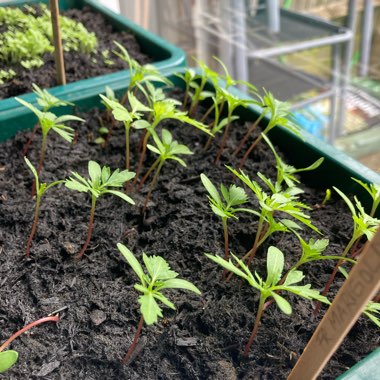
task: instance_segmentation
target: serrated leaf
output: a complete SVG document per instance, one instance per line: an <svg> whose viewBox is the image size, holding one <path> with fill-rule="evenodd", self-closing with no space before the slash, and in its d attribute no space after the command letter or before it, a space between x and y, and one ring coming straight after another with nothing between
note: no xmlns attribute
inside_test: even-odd
<svg viewBox="0 0 380 380"><path fill-rule="evenodd" d="M159 256L148 256L143 252L143 259L144 263L153 282L157 280L168 280L177 277L178 275L176 272L171 270L169 265L166 260Z"/></svg>
<svg viewBox="0 0 380 380"><path fill-rule="evenodd" d="M194 285L188 281L181 279L173 278L175 279L170 279L165 281L163 286L160 287L160 289L182 289L191 291L199 295L201 294L200 290Z"/></svg>
<svg viewBox="0 0 380 380"><path fill-rule="evenodd" d="M62 137L62 138L70 143L73 141L74 134L73 132L74 130L72 129L68 131L61 128L58 127L60 126L55 126L51 128L53 129L53 130Z"/></svg>
<svg viewBox="0 0 380 380"><path fill-rule="evenodd" d="M224 268L231 272L247 280L248 278L247 274L243 272L232 263L231 259L228 261L224 259L217 255L213 255L205 253L206 256L213 261Z"/></svg>
<svg viewBox="0 0 380 380"><path fill-rule="evenodd" d="M147 325L151 325L157 322L158 321L158 317L163 317L161 308L159 306L153 296L152 293L148 293L143 295L139 297L138 301L141 305L140 310L144 318L144 320Z"/></svg>
<svg viewBox="0 0 380 380"><path fill-rule="evenodd" d="M88 192L89 190L90 189L76 180L71 178L65 181L65 185L67 188L81 192Z"/></svg>

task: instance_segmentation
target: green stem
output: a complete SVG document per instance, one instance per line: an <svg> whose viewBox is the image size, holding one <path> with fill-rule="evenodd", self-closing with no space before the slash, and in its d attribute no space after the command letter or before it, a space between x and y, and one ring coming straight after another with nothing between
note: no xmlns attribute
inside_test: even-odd
<svg viewBox="0 0 380 380"><path fill-rule="evenodd" d="M130 168L130 123L124 123L125 127L125 132L126 146L125 157L126 169L129 170Z"/></svg>
<svg viewBox="0 0 380 380"><path fill-rule="evenodd" d="M30 249L32 241L36 232L39 218L39 212L41 197L37 195L36 204L34 214L34 220L33 222L31 231L28 239L27 242L25 253L28 258L30 255Z"/></svg>
<svg viewBox="0 0 380 380"><path fill-rule="evenodd" d="M248 356L250 349L257 334L257 333L260 323L264 309L265 298L261 296L260 297L259 306L256 317L255 323L250 337L245 347L243 354L246 358Z"/></svg>
<svg viewBox="0 0 380 380"><path fill-rule="evenodd" d="M229 240L228 227L228 223L226 218L222 218L223 230L224 234L224 238L225 252L224 259L227 260L228 260L229 254Z"/></svg>
<svg viewBox="0 0 380 380"><path fill-rule="evenodd" d="M126 354L122 361L122 365L124 365L128 363L137 345L143 326L144 320L143 316L141 316L135 335L133 341Z"/></svg>
<svg viewBox="0 0 380 380"><path fill-rule="evenodd" d="M0 352L1 352L15 339L23 333L32 328L42 323L51 321L54 322L58 322L59 320L59 316L57 315L55 316L50 316L42 318L29 324L18 331L9 338L0 348Z"/></svg>
<svg viewBox="0 0 380 380"><path fill-rule="evenodd" d="M46 153L47 141L47 134L42 133L42 142L41 146L40 157L38 166L37 171L37 175L39 176L41 172L43 165Z"/></svg>
<svg viewBox="0 0 380 380"><path fill-rule="evenodd" d="M90 218L88 228L87 236L86 241L82 248L82 249L76 258L79 259L81 259L87 248L91 239L93 227L94 218L95 214L96 203L97 199L95 195L92 194L92 205L90 214Z"/></svg>
<svg viewBox="0 0 380 380"><path fill-rule="evenodd" d="M215 107L215 103L213 103L206 112L201 119L200 122L203 123Z"/></svg>
<svg viewBox="0 0 380 380"><path fill-rule="evenodd" d="M39 126L38 122L34 127L32 133L29 138L27 142L25 144L23 148L22 154L22 158L23 157L27 156L28 151L30 146L34 139L36 133L39 127Z"/></svg>
<svg viewBox="0 0 380 380"><path fill-rule="evenodd" d="M259 118L253 123L247 132L244 137L241 141L239 145L236 149L233 154L236 155L239 153L247 141L248 139L257 127L264 115L262 113Z"/></svg>
<svg viewBox="0 0 380 380"><path fill-rule="evenodd" d="M148 140L151 135L152 134L148 131L146 131L143 142L142 150L139 161L138 166L136 171L136 175L132 185L134 188L137 183L142 168L143 162L145 158Z"/></svg>
<svg viewBox="0 0 380 380"><path fill-rule="evenodd" d="M220 158L224 150L228 135L228 131L230 126L231 120L232 112L229 112L228 117L228 121L224 131L223 138L218 152L215 161L216 166L218 163L219 165Z"/></svg>
<svg viewBox="0 0 380 380"><path fill-rule="evenodd" d="M144 203L144 212L146 208L152 193L152 192L156 185L161 169L165 161L163 160L161 160L158 166L154 176L151 182L147 196Z"/></svg>

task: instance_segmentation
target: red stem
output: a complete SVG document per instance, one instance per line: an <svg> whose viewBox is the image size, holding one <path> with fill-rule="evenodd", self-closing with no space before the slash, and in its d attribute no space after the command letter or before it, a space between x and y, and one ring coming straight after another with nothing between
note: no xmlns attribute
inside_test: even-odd
<svg viewBox="0 0 380 380"><path fill-rule="evenodd" d="M258 329L260 324L260 322L264 309L264 300L260 298L259 308L256 317L255 324L248 342L247 343L244 350L243 354L246 358L248 356L250 349L253 343L254 339L257 334Z"/></svg>
<svg viewBox="0 0 380 380"><path fill-rule="evenodd" d="M132 185L133 187L137 184L138 178L139 178L143 163L146 153L147 143L149 138L151 134L147 131L144 137L142 150L139 161L134 181Z"/></svg>
<svg viewBox="0 0 380 380"><path fill-rule="evenodd" d="M85 243L82 248L82 249L76 258L79 259L81 259L87 248L91 239L93 227L94 218L95 214L96 198L93 194L92 197L92 205L91 210L89 223L88 227L87 238Z"/></svg>
<svg viewBox="0 0 380 380"><path fill-rule="evenodd" d="M145 212L147 205L151 196L152 192L156 185L161 169L164 163L164 161L160 161L154 176L152 180L150 185L149 190L144 203L144 207L143 211Z"/></svg>
<svg viewBox="0 0 380 380"><path fill-rule="evenodd" d="M59 320L59 316L57 315L55 316L51 316L42 318L29 324L23 328L12 335L0 348L0 352L1 352L15 339L23 333L32 328L42 323L50 321L54 322L58 322Z"/></svg>
<svg viewBox="0 0 380 380"><path fill-rule="evenodd" d="M140 182L138 187L137 192L139 192L144 184L151 173L156 167L158 164L160 160L160 158L158 158L151 166Z"/></svg>
<svg viewBox="0 0 380 380"><path fill-rule="evenodd" d="M127 364L131 357L137 345L142 329L144 321L144 320L143 316L141 316L133 341L126 354L122 361L122 365L123 365Z"/></svg>
<svg viewBox="0 0 380 380"><path fill-rule="evenodd" d="M254 141L250 147L246 152L241 160L239 164L238 169L241 169L244 165L249 155L255 147L261 140L262 139L262 135L259 135L255 141Z"/></svg>
<svg viewBox="0 0 380 380"><path fill-rule="evenodd" d="M31 231L28 239L27 242L25 253L28 258L30 255L30 249L32 241L36 232L39 218L39 211L40 203L40 199L41 198L37 197L35 210L34 215L34 220L33 222Z"/></svg>
<svg viewBox="0 0 380 380"><path fill-rule="evenodd" d="M216 166L218 163L219 165L220 158L223 153L227 139L228 135L228 131L230 126L230 122L229 121L227 125L225 128L222 141L218 152L215 161Z"/></svg>
<svg viewBox="0 0 380 380"><path fill-rule="evenodd" d="M31 135L28 140L25 144L22 151L22 157L25 157L27 154L30 146L34 139L36 133L39 127L39 126L38 122L34 127Z"/></svg>
<svg viewBox="0 0 380 380"><path fill-rule="evenodd" d="M263 116L260 116L251 126L247 132L237 148L234 152L233 154L236 155L240 152L246 142L250 136L254 131L258 125Z"/></svg>

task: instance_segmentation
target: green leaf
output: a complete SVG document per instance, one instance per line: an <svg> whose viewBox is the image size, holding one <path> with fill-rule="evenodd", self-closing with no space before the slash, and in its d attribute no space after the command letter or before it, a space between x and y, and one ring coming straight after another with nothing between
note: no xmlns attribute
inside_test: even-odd
<svg viewBox="0 0 380 380"><path fill-rule="evenodd" d="M140 264L136 258L133 254L127 247L120 243L118 243L117 246L119 250L125 258L136 274L140 280L143 285L145 285L144 276L144 272Z"/></svg>
<svg viewBox="0 0 380 380"><path fill-rule="evenodd" d="M144 318L145 322L147 325L151 325L157 322L158 318L159 317L163 317L161 308L159 306L153 296L152 293L148 293L139 297L138 302L139 302L141 306L140 310Z"/></svg>
<svg viewBox="0 0 380 380"><path fill-rule="evenodd" d="M147 121L142 119L138 119L140 120L137 120L132 123L132 127L136 129L146 129L152 125Z"/></svg>
<svg viewBox="0 0 380 380"><path fill-rule="evenodd" d="M200 176L201 178L201 180L204 186L209 193L211 197L217 204L221 204L222 202L219 193L216 188L205 174L202 173Z"/></svg>
<svg viewBox="0 0 380 380"><path fill-rule="evenodd" d="M170 308L174 310L176 310L176 308L174 304L166 297L163 294L155 292L156 293L153 293L154 298L155 298L161 302L163 303Z"/></svg>
<svg viewBox="0 0 380 380"><path fill-rule="evenodd" d="M219 256L217 255L213 255L205 253L206 256L213 261L229 271L247 280L248 280L248 275L243 272L234 265L231 260L227 261Z"/></svg>
<svg viewBox="0 0 380 380"><path fill-rule="evenodd" d="M286 277L284 284L285 286L292 285L301 281L302 281L305 276L304 276L302 271L295 270L291 270Z"/></svg>
<svg viewBox="0 0 380 380"><path fill-rule="evenodd" d="M160 150L156 147L150 144L147 144L147 148L151 151L159 155L161 155L161 154Z"/></svg>
<svg viewBox="0 0 380 380"><path fill-rule="evenodd" d="M65 185L67 188L81 192L88 192L90 189L84 185L80 183L77 180L70 178L65 181Z"/></svg>
<svg viewBox="0 0 380 380"><path fill-rule="evenodd" d="M85 122L85 120L81 118L71 115L64 115L55 119L55 123L57 124L66 122L67 121L76 121Z"/></svg>
<svg viewBox="0 0 380 380"><path fill-rule="evenodd" d="M102 169L101 174L101 181L103 184L107 183L108 179L109 180L111 173L110 168L106 166L105 165Z"/></svg>
<svg viewBox="0 0 380 380"><path fill-rule="evenodd" d="M128 92L128 99L130 104L133 111L134 112L139 112L137 111L144 112L148 112L152 111L152 109L146 106L138 100L136 96L131 92Z"/></svg>
<svg viewBox="0 0 380 380"><path fill-rule="evenodd" d="M74 134L74 130L71 128L70 127L62 128L62 125L56 125L52 127L53 130L62 137L62 138L70 143L73 141Z"/></svg>
<svg viewBox="0 0 380 380"><path fill-rule="evenodd" d="M135 177L136 173L126 170L124 170L120 172L117 168L112 174L108 180L104 185L104 186L111 187L122 187L124 183L130 180Z"/></svg>
<svg viewBox="0 0 380 380"><path fill-rule="evenodd" d="M275 286L278 282L280 280L284 265L284 256L282 252L277 248L271 245L268 250L267 259L267 275L266 284L269 286Z"/></svg>
<svg viewBox="0 0 380 380"><path fill-rule="evenodd" d="M109 190L107 190L102 193L105 194L109 193L117 196L121 198L125 201L129 203L134 205L135 203L133 199L128 196L124 193L119 191Z"/></svg>
<svg viewBox="0 0 380 380"><path fill-rule="evenodd" d="M17 362L19 354L16 351L12 350L8 350L6 351L0 352L0 373L4 373L5 372L9 369Z"/></svg>
<svg viewBox="0 0 380 380"><path fill-rule="evenodd" d="M170 289L183 289L191 291L199 295L201 294L200 290L194 285L188 281L181 279L173 278L175 279L170 279L165 281L163 286L160 286L160 290L165 288Z"/></svg>
<svg viewBox="0 0 380 380"><path fill-rule="evenodd" d="M24 159L26 163L31 171L35 179L36 185L37 190L39 187L39 180L38 175L36 170L29 160L25 155L24 158Z"/></svg>
<svg viewBox="0 0 380 380"><path fill-rule="evenodd" d="M272 291L271 295L274 299L277 305L284 314L290 315L292 312L292 308L289 302L279 295L273 292Z"/></svg>
<svg viewBox="0 0 380 380"><path fill-rule="evenodd" d="M169 265L166 260L159 256L148 256L143 252L143 260L150 276L151 276L153 283L157 280L167 280L172 279L178 276L176 272L171 270Z"/></svg>
<svg viewBox="0 0 380 380"><path fill-rule="evenodd" d="M102 170L100 166L97 162L93 161L90 160L88 163L88 169L89 175L91 179L93 184L99 183L101 178L102 172Z"/></svg>
<svg viewBox="0 0 380 380"><path fill-rule="evenodd" d="M342 191L337 188L333 186L334 190L341 196L348 206L351 212L352 216L356 216L356 212L355 208L353 204L349 199Z"/></svg>

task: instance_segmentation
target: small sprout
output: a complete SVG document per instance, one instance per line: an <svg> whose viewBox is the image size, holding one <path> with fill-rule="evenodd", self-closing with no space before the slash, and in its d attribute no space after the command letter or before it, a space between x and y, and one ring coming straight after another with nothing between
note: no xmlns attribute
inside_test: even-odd
<svg viewBox="0 0 380 380"><path fill-rule="evenodd" d="M267 135L271 129L273 129L276 125L280 125L290 131L299 136L300 134L300 128L290 120L287 118L291 116L289 103L283 102L278 100L274 98L273 94L269 92L264 89L265 94L263 98L263 103L262 105L264 114L270 113L270 118L268 123L264 130L253 142L249 148L244 155L239 164L239 168L242 168L250 153L261 140L263 135Z"/></svg>
<svg viewBox="0 0 380 380"><path fill-rule="evenodd" d="M162 303L175 311L175 305L161 292L166 289L182 289L190 291L200 295L201 293L197 287L188 281L177 278L178 274L170 268L169 264L161 256L148 256L143 252L143 260L146 270L145 271L131 251L124 245L118 243L117 246L119 250L133 270L141 282L135 284L134 288L143 294L138 299L140 306L141 318L133 342L121 363L127 364L137 344L142 328L144 321L147 325L151 325L157 323L159 317L163 318L162 310L157 301Z"/></svg>
<svg viewBox="0 0 380 380"><path fill-rule="evenodd" d="M284 255L280 250L273 246L268 248L267 261L267 277L265 281L256 273L252 274L247 265L241 260L231 253L232 257L236 264L231 259L228 261L216 255L206 254L207 257L227 270L246 280L251 287L260 292L259 304L255 323L250 337L245 347L243 355L248 356L251 347L258 330L261 318L265 308L265 301L270 297L272 297L281 311L289 316L292 312L292 308L289 302L277 293L285 291L292 293L309 300L314 299L323 302L328 303L327 298L320 295L318 291L311 288L311 284L303 285L294 285L303 280L304 276L302 272L297 270L289 272L282 284L280 282L284 266Z"/></svg>
<svg viewBox="0 0 380 380"><path fill-rule="evenodd" d="M303 191L295 187L290 188L285 191L278 189L270 180L260 173L258 173L259 178L271 189L273 195L268 195L257 182L250 179L241 169L240 173L228 166L226 166L229 170L249 187L258 200L260 207L260 211L249 210L249 212L259 217L259 220L254 244L251 250L244 256L243 260L248 259L248 264L252 261L258 249L274 232L279 231L288 232L292 230L302 228L295 222L288 219L277 219L276 216L279 213L286 214L318 233L321 232L310 222L310 216L304 213L303 209L310 210L308 206L298 201L297 195Z"/></svg>
<svg viewBox="0 0 380 380"><path fill-rule="evenodd" d="M0 73L0 85L5 83L5 82L9 81L16 76L16 72L15 71L11 69L7 70L2 70L1 68Z"/></svg>
<svg viewBox="0 0 380 380"><path fill-rule="evenodd" d="M224 259L228 259L229 253L229 244L228 221L229 218L233 218L238 219L235 214L240 211L245 211L245 209L236 208L235 206L240 206L248 201L247 196L244 189L233 184L227 189L222 183L220 187L223 198L220 195L217 189L205 174L202 173L200 177L203 184L209 194L209 199L211 208L215 215L221 218L223 227L224 236L225 252Z"/></svg>
<svg viewBox="0 0 380 380"><path fill-rule="evenodd" d="M146 180L153 170L156 170L153 178L151 182L147 196L145 202L144 208L146 208L148 202L150 198L151 194L153 190L156 185L160 172L166 160L174 160L178 162L182 166L186 167L186 163L182 159L177 156L180 155L191 155L193 154L188 147L173 140L171 133L167 129L162 129L162 141L155 132L153 135L153 138L156 146L148 144L147 148L154 153L158 154L159 156L154 162L142 180L140 184L140 188Z"/></svg>
<svg viewBox="0 0 380 380"><path fill-rule="evenodd" d="M46 89L42 89L35 84L33 82L32 87L33 87L33 91L37 97L37 103L42 107L42 111L44 112L48 112L51 108L63 106L74 106L74 104L70 102L62 100L56 97L49 93Z"/></svg>
<svg viewBox="0 0 380 380"><path fill-rule="evenodd" d="M355 181L361 185L369 194L373 200L373 202L371 210L369 214L372 218L375 214L378 207L380 203L380 184L373 184L375 183L368 184L354 178L351 178Z"/></svg>
<svg viewBox="0 0 380 380"><path fill-rule="evenodd" d="M354 245L361 237L366 236L367 240L371 240L375 234L380 225L380 220L372 217L366 213L363 207L358 199L354 197L356 204L356 208L350 200L342 191L335 187L333 187L336 192L341 196L351 211L351 215L354 223L352 236L341 255L343 259L338 262L328 280L322 293L324 296L328 292L343 261ZM315 314L318 314L320 305L317 305L315 309Z"/></svg>
<svg viewBox="0 0 380 380"><path fill-rule="evenodd" d="M65 140L71 143L73 139L74 135L74 129L64 124L68 121L77 121L84 122L84 120L78 117L71 115L65 115L57 117L56 115L50 112L45 112L41 111L35 107L31 104L27 102L22 99L16 97L15 99L20 103L31 110L37 117L42 131L42 140L39 163L37 170L37 174L40 175L43 165L45 157L46 152L47 140L48 133L52 130L58 134Z"/></svg>
<svg viewBox="0 0 380 380"><path fill-rule="evenodd" d="M125 129L126 146L125 157L126 169L130 170L130 128L134 127L139 130L138 125L133 123L138 120L143 116L143 112L148 112L152 110L143 104L134 96L132 92L127 92L128 96L129 103L131 107L131 111L129 111L121 104L118 101L110 99L101 94L99 95L105 105L111 109L115 120L123 122Z"/></svg>
<svg viewBox="0 0 380 380"><path fill-rule="evenodd" d="M42 323L49 322L49 321L54 322L59 322L59 316L57 315L55 316L50 316L42 318L29 324L15 333L4 343L0 347L0 373L6 372L9 369L17 362L18 358L18 354L15 350L10 350L4 351L4 349L10 345L16 338L28 330Z"/></svg>
<svg viewBox="0 0 380 380"><path fill-rule="evenodd" d="M96 161L89 161L88 166L89 179L85 179L76 172L72 172L72 177L65 181L65 186L71 190L82 192L91 192L92 204L88 229L87 237L86 241L77 257L79 260L83 255L87 248L91 238L95 213L96 203L98 198L103 195L108 194L114 195L119 197L130 204L135 204L135 202L128 196L124 193L119 191L108 189L114 187L118 188L122 187L124 183L132 179L136 174L127 170L120 171L117 169L111 173L110 167L104 166L102 169Z"/></svg>
<svg viewBox="0 0 380 380"><path fill-rule="evenodd" d="M114 61L111 59L110 58L110 53L108 49L106 49L101 52L103 59L103 61L107 67L108 65L109 67L114 65Z"/></svg>
<svg viewBox="0 0 380 380"><path fill-rule="evenodd" d="M30 254L30 249L33 238L36 232L39 218L39 211L42 197L46 192L48 190L52 187L64 182L63 180L59 180L49 184L41 183L40 185L38 175L36 170L27 157L23 157L26 163L33 174L36 186L36 203L35 207L34 218L31 231L27 243L25 253L28 258Z"/></svg>
<svg viewBox="0 0 380 380"><path fill-rule="evenodd" d="M264 134L262 134L262 137L266 142L272 151L275 157L276 162L277 174L276 186L280 187L284 181L288 187L293 187L301 181L294 175L300 172L311 171L316 169L323 163L324 159L323 157L320 158L308 167L298 169L294 167L283 162L279 155L277 153L274 147L268 137Z"/></svg>
<svg viewBox="0 0 380 380"><path fill-rule="evenodd" d="M325 206L327 202L331 199L331 191L330 189L326 189L325 194L325 196L322 202L322 206Z"/></svg>

